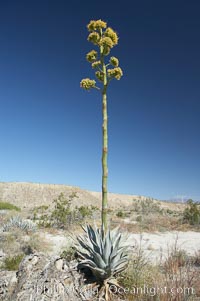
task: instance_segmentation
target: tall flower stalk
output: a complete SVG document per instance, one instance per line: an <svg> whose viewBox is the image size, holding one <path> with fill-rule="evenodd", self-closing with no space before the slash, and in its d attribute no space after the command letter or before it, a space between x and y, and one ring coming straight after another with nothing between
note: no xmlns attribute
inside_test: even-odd
<svg viewBox="0 0 200 301"><path fill-rule="evenodd" d="M89 32L88 39L89 42L96 46L98 51L92 49L86 56L87 61L91 63L91 67L95 70L95 76L99 83L100 87L96 85L96 80L91 79L87 78L81 80L80 86L86 90L89 90L93 88L100 90L102 97L102 118L103 116L102 135L103 139L102 144L102 206L101 217L103 234L107 232L108 224L107 212L108 210L107 185L108 177L108 166L107 162L108 154L108 125L107 102L107 89L112 79L120 80L121 76L123 75L122 70L119 66L119 61L115 56L108 57L112 48L118 44L118 35L112 28L107 26L107 23L101 20L93 20L86 26Z"/></svg>

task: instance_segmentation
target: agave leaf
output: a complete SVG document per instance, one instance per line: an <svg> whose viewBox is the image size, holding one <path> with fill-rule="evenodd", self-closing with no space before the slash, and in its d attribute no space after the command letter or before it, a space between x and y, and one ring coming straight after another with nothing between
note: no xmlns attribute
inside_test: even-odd
<svg viewBox="0 0 200 301"><path fill-rule="evenodd" d="M114 270L118 271L116 270L120 269L121 266L123 266L127 265L128 261L127 258L123 258L125 259L121 259L120 261L113 263L112 268L113 272Z"/></svg>
<svg viewBox="0 0 200 301"><path fill-rule="evenodd" d="M120 260L124 259L128 260L128 258L127 254L122 252L118 252L112 259L110 265L111 263L112 269L116 264L117 266L120 262Z"/></svg>
<svg viewBox="0 0 200 301"><path fill-rule="evenodd" d="M94 268L98 268L94 262L94 261L87 259L82 261L81 260L80 264L86 266L88 266L89 268L89 266Z"/></svg>
<svg viewBox="0 0 200 301"><path fill-rule="evenodd" d="M95 252L102 253L103 247L102 249L102 244L99 236L100 236L98 232L93 229L90 225L88 225L85 231L87 235L87 239L88 241L92 246L94 248Z"/></svg>
<svg viewBox="0 0 200 301"><path fill-rule="evenodd" d="M77 253L80 257L81 259L86 260L84 259L91 260L92 260L92 257L86 253L79 251L77 251Z"/></svg>
<svg viewBox="0 0 200 301"><path fill-rule="evenodd" d="M88 267L89 268L90 268L93 273L93 274L97 275L98 274L102 276L105 276L106 274L105 270L102 269L97 267L94 263L94 262L90 260L86 260L82 262L81 261L81 266L83 263L83 265Z"/></svg>
<svg viewBox="0 0 200 301"><path fill-rule="evenodd" d="M111 253L111 249L112 245L111 242L112 244L111 238L110 231L108 231L105 238L104 245L104 251L102 255L103 255L103 258L106 264L108 265L110 257L109 259L109 257Z"/></svg>
<svg viewBox="0 0 200 301"><path fill-rule="evenodd" d="M98 253L94 253L94 257L95 263L96 263L98 267L103 268L105 269L107 265L106 264L103 259Z"/></svg>
<svg viewBox="0 0 200 301"><path fill-rule="evenodd" d="M119 264L120 265L116 267L113 272L113 275L115 275L121 272L126 269L127 265L128 265L128 261L126 260L122 262Z"/></svg>
<svg viewBox="0 0 200 301"><path fill-rule="evenodd" d="M96 228L95 231L96 229L95 238L96 240L95 241L99 247L101 255L103 252L103 243L102 234L100 230Z"/></svg>
<svg viewBox="0 0 200 301"><path fill-rule="evenodd" d="M111 261L115 259L115 257L119 255L120 254L121 254L120 257L126 254L127 254L128 251L126 247L121 247L118 249L114 249L110 257L112 258L110 259Z"/></svg>
<svg viewBox="0 0 200 301"><path fill-rule="evenodd" d="M113 248L116 249L117 249L120 243L121 237L121 233L119 233L119 236L118 234L113 242Z"/></svg>

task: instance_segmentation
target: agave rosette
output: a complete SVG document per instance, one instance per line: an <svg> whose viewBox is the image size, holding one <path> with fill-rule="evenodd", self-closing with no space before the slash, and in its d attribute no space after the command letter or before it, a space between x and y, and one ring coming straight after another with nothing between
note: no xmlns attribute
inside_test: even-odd
<svg viewBox="0 0 200 301"><path fill-rule="evenodd" d="M87 226L83 228L85 235L79 235L77 238L79 244L76 246L77 252L80 258L80 266L89 268L91 270L97 281L103 281L107 279L112 277L121 272L127 267L128 261L128 247L126 243L126 237L120 233L118 227L112 230L108 230L105 235L104 232L96 227L93 229L91 225L87 225Z"/></svg>

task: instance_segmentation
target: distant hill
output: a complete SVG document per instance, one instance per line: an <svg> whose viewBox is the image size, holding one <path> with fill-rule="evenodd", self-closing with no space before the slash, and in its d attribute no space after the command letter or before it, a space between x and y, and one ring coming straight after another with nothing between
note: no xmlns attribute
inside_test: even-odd
<svg viewBox="0 0 200 301"><path fill-rule="evenodd" d="M30 209L42 205L48 205L53 206L53 200L57 198L61 192L68 198L72 192L76 193L77 197L73 199L73 206L90 205L96 206L101 208L101 192L96 192L85 190L75 186L52 184L31 183L23 182L0 182L0 200L2 201L9 202L23 209ZM135 200L145 200L150 198L148 197L135 195L131 195L112 193L108 193L109 208L114 209L129 209ZM162 207L166 208L169 207L173 209L171 206L175 208L176 204L167 204L161 201Z"/></svg>
<svg viewBox="0 0 200 301"><path fill-rule="evenodd" d="M194 198L190 197L173 197L175 198L171 198L169 201L169 202L180 203L184 203L182 204L187 203L188 200L191 199L196 202L200 202L200 201Z"/></svg>

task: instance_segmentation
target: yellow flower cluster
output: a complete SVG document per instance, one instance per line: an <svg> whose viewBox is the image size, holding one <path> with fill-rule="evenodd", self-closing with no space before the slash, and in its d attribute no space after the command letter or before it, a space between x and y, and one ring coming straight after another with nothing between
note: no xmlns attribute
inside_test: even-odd
<svg viewBox="0 0 200 301"><path fill-rule="evenodd" d="M114 44L113 43L111 39L112 38L107 37L103 37L100 41L99 45L100 43L100 47L101 46L112 48Z"/></svg>
<svg viewBox="0 0 200 301"><path fill-rule="evenodd" d="M95 74L98 80L102 82L103 80L103 72L97 71L96 70Z"/></svg>
<svg viewBox="0 0 200 301"><path fill-rule="evenodd" d="M110 64L115 67L118 67L119 65L119 61L116 57L112 56L110 59Z"/></svg>
<svg viewBox="0 0 200 301"><path fill-rule="evenodd" d="M117 45L118 43L118 38L119 40L117 33L111 28L109 27L105 30L104 35L104 36L109 37L112 41L113 45Z"/></svg>
<svg viewBox="0 0 200 301"><path fill-rule="evenodd" d="M102 29L107 27L107 23L103 21L100 19L98 20L91 20L89 24L87 25L88 31L91 31L89 32Z"/></svg>
<svg viewBox="0 0 200 301"><path fill-rule="evenodd" d="M91 88L95 88L96 85L96 81L94 80L92 80L88 78L84 79L82 79L80 83L80 87L85 89L86 90L90 90Z"/></svg>
<svg viewBox="0 0 200 301"><path fill-rule="evenodd" d="M88 53L87 53L86 57L87 61L92 62L96 61L98 55L97 51L93 50L92 50Z"/></svg>
<svg viewBox="0 0 200 301"><path fill-rule="evenodd" d="M94 43L92 44L97 45L99 43L100 39L100 35L96 32L91 32L88 37L88 41Z"/></svg>
<svg viewBox="0 0 200 301"><path fill-rule="evenodd" d="M122 69L119 67L115 67L117 68L109 69L108 70L107 69L108 77L112 78L116 78L117 80L121 80L120 79L123 74Z"/></svg>
<svg viewBox="0 0 200 301"><path fill-rule="evenodd" d="M93 67L91 68L95 68L94 69L100 66L101 65L101 61L100 60L98 61L93 62L91 66Z"/></svg>

